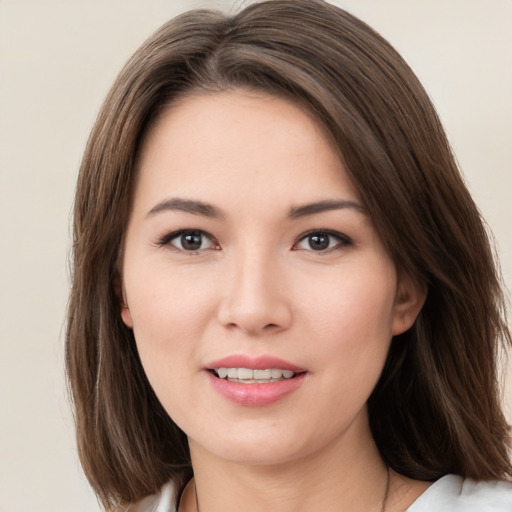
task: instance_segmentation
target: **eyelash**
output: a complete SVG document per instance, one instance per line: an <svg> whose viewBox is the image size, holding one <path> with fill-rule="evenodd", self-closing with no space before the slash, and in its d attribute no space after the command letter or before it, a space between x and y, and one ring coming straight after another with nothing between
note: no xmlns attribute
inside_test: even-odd
<svg viewBox="0 0 512 512"><path fill-rule="evenodd" d="M210 248L217 250L221 248L212 236L205 232L201 230L197 229L181 229L183 230L174 231L166 235L160 239L157 243L157 245L162 247L167 246L172 246L172 248L176 250L190 255L197 254L203 250L206 250L200 248L193 250L188 250L182 247L176 247L172 242L173 240L178 239L185 236L198 236L204 239L208 240L215 246Z"/></svg>
<svg viewBox="0 0 512 512"><path fill-rule="evenodd" d="M158 241L156 245L163 247L170 246L175 250L191 255L197 254L207 249L220 250L220 246L212 236L202 230L196 229L182 229L167 234ZM352 245L352 240L344 234L335 231L322 229L316 229L308 232L300 236L298 240L292 245L292 250L310 250L319 254L324 254ZM176 247L172 241L188 235L189 236L197 236L202 238L201 245L205 238L210 241L212 247L203 248L199 247L198 249L188 250L183 247L183 238L181 242L182 247ZM328 237L328 247L318 250L312 249L311 240L315 236L319 237ZM309 238L310 240L309 245L310 249L300 248L299 245ZM331 239L336 239L337 243L332 247L331 244Z"/></svg>
<svg viewBox="0 0 512 512"><path fill-rule="evenodd" d="M335 231L329 230L321 230L313 230L308 232L301 236L297 242L293 246L294 250L302 250L299 248L297 248L298 245L309 238L310 240L309 245L311 251L321 254L325 254L330 252L336 250L352 245L352 240L344 234ZM337 242L334 246L330 246L331 242L329 240L329 247L325 248L326 249L314 250L311 246L311 240L315 235L318 237L328 237L328 239L333 238L337 240ZM308 249L301 249L304 250L310 250Z"/></svg>

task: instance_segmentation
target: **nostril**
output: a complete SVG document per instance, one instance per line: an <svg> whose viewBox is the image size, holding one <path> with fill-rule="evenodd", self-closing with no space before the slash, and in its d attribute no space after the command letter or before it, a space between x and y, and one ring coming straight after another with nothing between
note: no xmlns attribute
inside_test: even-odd
<svg viewBox="0 0 512 512"><path fill-rule="evenodd" d="M268 291L257 293L251 289L243 291L242 286L232 294L225 298L219 306L217 313L219 320L222 325L230 330L240 330L251 335L261 333L272 334L287 328L290 326L292 319L291 311L287 298L278 297Z"/></svg>

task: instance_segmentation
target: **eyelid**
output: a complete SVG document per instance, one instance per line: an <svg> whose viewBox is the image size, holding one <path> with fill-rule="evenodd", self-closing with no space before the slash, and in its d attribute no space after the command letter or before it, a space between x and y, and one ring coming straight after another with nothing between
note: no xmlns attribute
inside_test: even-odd
<svg viewBox="0 0 512 512"><path fill-rule="evenodd" d="M196 254L210 249L219 250L220 246L214 237L203 229L185 228L170 232L161 237L155 244L160 247L168 247L180 252L191 254ZM307 250L312 252L323 253L329 252L338 248L352 245L352 240L345 234L329 229L313 229L301 235L293 245L292 250ZM209 247L204 249L190 250L183 249L170 242L187 233L191 233L198 234L208 239L211 243L213 247ZM325 235L337 239L339 242L332 247L315 251L314 249L303 249L298 247L299 243L316 234Z"/></svg>
<svg viewBox="0 0 512 512"><path fill-rule="evenodd" d="M215 238L210 234L201 229L186 228L182 229L176 230L166 234L158 240L155 245L162 247L167 247L171 249L191 255L192 254L196 254L203 251L212 249L217 250L221 248ZM170 243L175 239L187 233L191 233L198 234L208 239L212 243L213 247L205 249L190 250L181 249Z"/></svg>
<svg viewBox="0 0 512 512"><path fill-rule="evenodd" d="M314 229L302 234L294 245L292 249L295 250L305 250L318 253L320 254L329 252L338 248L352 245L353 243L350 237L342 233L328 229ZM326 248L326 249L316 251L312 248L308 249L302 249L297 247L299 243L316 234L320 234L329 236L335 238L339 241L335 246Z"/></svg>

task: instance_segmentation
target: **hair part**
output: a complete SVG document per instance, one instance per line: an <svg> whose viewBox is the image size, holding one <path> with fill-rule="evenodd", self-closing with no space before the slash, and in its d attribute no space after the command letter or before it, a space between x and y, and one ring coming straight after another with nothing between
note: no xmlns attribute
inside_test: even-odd
<svg viewBox="0 0 512 512"><path fill-rule="evenodd" d="M66 363L75 411L79 454L86 475L105 508L138 501L172 478L181 487L192 474L186 436L165 412L147 380L138 355L132 331L122 323L114 283L119 274L123 240L137 177L137 154L144 135L161 112L189 95L243 88L287 98L311 114L333 140L375 226L399 271L428 289L427 300L412 330L395 337L381 378L368 403L371 428L383 459L397 472L416 479L433 480L450 472L482 480L512 476L509 454L509 431L500 408L496 363L499 347L512 343L505 318L505 303L490 244L481 216L463 182L435 109L412 71L392 47L366 24L344 11L319 0L271 0L253 4L233 16L205 10L190 11L168 22L143 44L122 70L105 100L91 134L81 164L74 209L73 273L66 338Z"/></svg>

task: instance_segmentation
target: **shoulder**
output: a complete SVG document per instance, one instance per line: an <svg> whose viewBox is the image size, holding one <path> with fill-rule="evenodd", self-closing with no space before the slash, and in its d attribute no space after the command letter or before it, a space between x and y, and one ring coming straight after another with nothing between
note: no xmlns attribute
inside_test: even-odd
<svg viewBox="0 0 512 512"><path fill-rule="evenodd" d="M500 481L481 482L463 478L456 475L447 475L433 484L408 508L407 512L431 512L435 511L450 512L512 512L512 482ZM177 502L177 492L173 483L169 482L162 487L159 493L147 497L120 512L176 512Z"/></svg>
<svg viewBox="0 0 512 512"><path fill-rule="evenodd" d="M409 508L407 512L429 512L440 510L444 512L512 512L512 482L500 481L476 481L455 475L447 475L430 486Z"/></svg>
<svg viewBox="0 0 512 512"><path fill-rule="evenodd" d="M150 495L122 510L116 510L116 512L176 512L177 508L177 493L175 485L171 482L163 485L158 494Z"/></svg>

